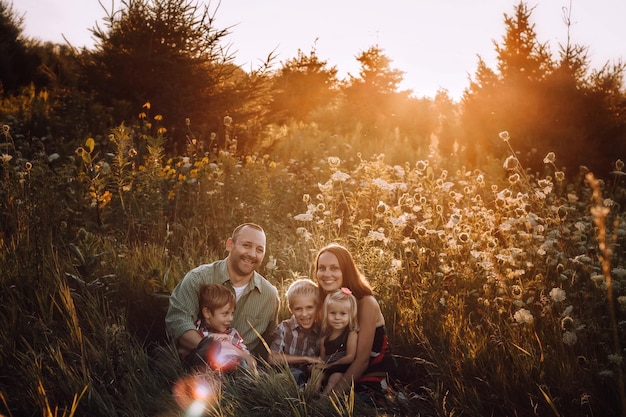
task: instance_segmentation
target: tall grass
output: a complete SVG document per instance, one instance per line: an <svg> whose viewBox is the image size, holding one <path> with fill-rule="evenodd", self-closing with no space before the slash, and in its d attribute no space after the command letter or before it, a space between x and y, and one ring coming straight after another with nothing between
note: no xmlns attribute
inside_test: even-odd
<svg viewBox="0 0 626 417"><path fill-rule="evenodd" d="M314 253L331 240L347 245L370 280L384 312L393 350L402 366L400 387L382 408L366 406L353 394L320 399L313 390L299 390L287 369L266 367L260 375L249 374L220 379L211 402L203 398L199 408L209 415L346 416L369 415L511 415L624 416L623 360L626 269L622 247L625 236L623 164L618 160L610 184L587 177L584 168L568 177L558 169L557 155L546 155L544 173L531 173L519 164L507 133L500 136L512 155L504 161L493 160L482 170L466 170L459 160L444 160L422 144L413 158L399 152L392 134L388 142L371 144L357 133L344 137L330 136L312 126L295 126L275 132L267 153L240 155L225 151L201 153L193 146L187 155L166 159L163 149L165 131L146 117L140 126L119 126L104 140L88 139L73 155L18 157L7 126L3 138L0 193L3 221L0 239L0 320L6 324L0 330L0 412L10 415L183 415L174 391L188 378L164 332L163 323L168 294L189 268L224 257L224 241L236 225L247 220L262 224L268 235L267 261L260 271L278 287L281 295L294 277L309 276ZM282 318L289 315L283 299Z"/></svg>

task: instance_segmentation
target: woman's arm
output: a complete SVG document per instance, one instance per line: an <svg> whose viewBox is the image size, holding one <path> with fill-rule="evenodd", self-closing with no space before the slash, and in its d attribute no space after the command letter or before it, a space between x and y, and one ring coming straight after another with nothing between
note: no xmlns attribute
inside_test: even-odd
<svg viewBox="0 0 626 417"><path fill-rule="evenodd" d="M357 339L355 356L353 361L340 380L333 390L346 390L363 375L368 367L376 329L380 325L384 324L379 304L373 296L366 296L358 301L358 310L359 330Z"/></svg>

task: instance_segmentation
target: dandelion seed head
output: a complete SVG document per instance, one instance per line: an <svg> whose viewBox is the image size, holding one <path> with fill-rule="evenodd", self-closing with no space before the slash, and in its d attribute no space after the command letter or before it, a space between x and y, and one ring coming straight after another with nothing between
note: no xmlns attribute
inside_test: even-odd
<svg viewBox="0 0 626 417"><path fill-rule="evenodd" d="M571 331L565 331L562 338L564 344L568 346L572 346L576 344L577 342L577 336L575 332Z"/></svg>

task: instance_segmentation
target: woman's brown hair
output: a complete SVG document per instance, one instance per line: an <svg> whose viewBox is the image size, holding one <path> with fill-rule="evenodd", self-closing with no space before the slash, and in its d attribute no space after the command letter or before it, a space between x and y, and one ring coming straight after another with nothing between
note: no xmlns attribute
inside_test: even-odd
<svg viewBox="0 0 626 417"><path fill-rule="evenodd" d="M368 281L358 268L350 252L344 247L338 244L334 243L321 249L316 256L314 265L313 276L317 278L317 273L318 263L320 255L326 252L334 254L337 258L342 274L343 279L342 286L349 288L358 300L368 295L373 295L372 288ZM320 293L321 301L325 299L326 293L320 288Z"/></svg>

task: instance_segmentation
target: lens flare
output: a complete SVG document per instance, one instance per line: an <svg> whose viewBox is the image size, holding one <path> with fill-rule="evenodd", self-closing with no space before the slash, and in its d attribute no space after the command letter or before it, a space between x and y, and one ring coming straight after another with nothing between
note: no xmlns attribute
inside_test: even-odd
<svg viewBox="0 0 626 417"><path fill-rule="evenodd" d="M217 403L219 397L220 387L220 381L208 373L199 375L193 375L180 379L175 385L173 391L174 397L178 405L185 411L187 416L194 417L203 415L206 409Z"/></svg>

